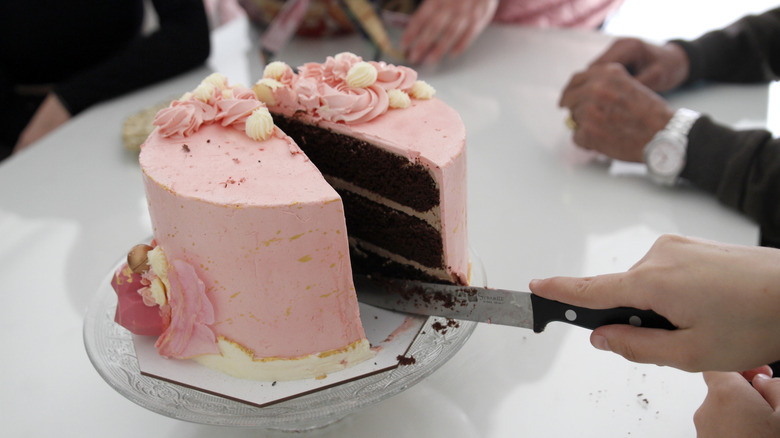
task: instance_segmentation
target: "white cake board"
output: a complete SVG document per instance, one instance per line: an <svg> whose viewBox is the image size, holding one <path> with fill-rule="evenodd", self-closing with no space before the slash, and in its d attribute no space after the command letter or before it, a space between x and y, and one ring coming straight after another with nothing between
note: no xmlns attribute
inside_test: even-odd
<svg viewBox="0 0 780 438"><path fill-rule="evenodd" d="M399 366L398 356L406 353L416 338L428 317L408 315L377 308L360 302L360 313L366 336L372 347L377 352L375 357L352 367L332 373L321 379L307 379L290 381L266 382L241 379L230 376L203 366L192 360L176 360L166 359L159 355L155 346L156 337L133 335L133 342L141 373L150 376L223 397L261 407L276 403L391 369Z"/></svg>

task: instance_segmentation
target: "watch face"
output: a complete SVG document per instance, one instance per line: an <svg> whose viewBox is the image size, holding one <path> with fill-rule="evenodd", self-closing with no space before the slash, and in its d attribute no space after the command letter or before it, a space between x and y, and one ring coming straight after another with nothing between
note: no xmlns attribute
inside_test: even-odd
<svg viewBox="0 0 780 438"><path fill-rule="evenodd" d="M684 162L683 150L679 145L668 139L658 139L649 152L647 158L647 165L651 168L653 172L659 175L677 175L682 169Z"/></svg>

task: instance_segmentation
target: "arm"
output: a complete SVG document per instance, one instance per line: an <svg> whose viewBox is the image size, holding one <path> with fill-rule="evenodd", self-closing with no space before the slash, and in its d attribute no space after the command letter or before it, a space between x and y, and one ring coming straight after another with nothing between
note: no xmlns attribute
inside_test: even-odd
<svg viewBox="0 0 780 438"><path fill-rule="evenodd" d="M530 282L531 291L546 298L590 308L607 308L624 306L653 310L666 318L679 328L673 331L612 325L598 328L592 332L591 342L598 348L615 352L632 361L672 366L689 371L715 370L734 371L753 369L780 359L780 276L780 249L732 245L665 235L659 239L642 259L626 272L586 278L560 277Z"/></svg>
<svg viewBox="0 0 780 438"><path fill-rule="evenodd" d="M780 139L773 138L770 132L759 130L734 130L716 123L704 116L695 123L690 132L686 164L681 176L696 186L713 194L724 204L739 211L756 221L761 228L762 237L768 241L780 242Z"/></svg>
<svg viewBox="0 0 780 438"><path fill-rule="evenodd" d="M729 82L767 82L780 76L780 8L776 8L759 15L746 16L723 29L710 32L690 42L679 40L673 41L684 49L690 62L690 70L687 84L702 79Z"/></svg>
<svg viewBox="0 0 780 438"><path fill-rule="evenodd" d="M141 36L132 41L126 48L107 60L55 86L54 92L73 116L96 103L171 77L191 69L203 63L209 55L210 47L208 22L202 0L152 0L159 19L159 29L147 36Z"/></svg>

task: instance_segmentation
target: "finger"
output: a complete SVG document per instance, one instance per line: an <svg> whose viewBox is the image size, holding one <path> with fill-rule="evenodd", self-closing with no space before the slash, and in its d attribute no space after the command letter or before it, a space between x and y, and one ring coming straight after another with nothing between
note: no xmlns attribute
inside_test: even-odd
<svg viewBox="0 0 780 438"><path fill-rule="evenodd" d="M408 61L415 63L420 63L427 55L441 37L449 18L449 14L443 13L431 19L422 29L418 37L410 46L407 55Z"/></svg>
<svg viewBox="0 0 780 438"><path fill-rule="evenodd" d="M463 24L462 29L457 38L453 38L453 43L450 52L454 55L459 55L469 47L479 34L484 30L484 26L481 26L480 23L470 23L466 20Z"/></svg>
<svg viewBox="0 0 780 438"><path fill-rule="evenodd" d="M723 384L732 380L731 378L733 373L729 372L712 371L702 372L702 375L705 383L709 387L717 385Z"/></svg>
<svg viewBox="0 0 780 438"><path fill-rule="evenodd" d="M616 41L603 53L591 62L591 66L600 64L613 63L619 63L626 66L637 63L639 50L642 43L638 40L633 38L624 38Z"/></svg>
<svg viewBox="0 0 780 438"><path fill-rule="evenodd" d="M755 377L760 374L766 375L772 378L773 372L772 368L768 364L763 366L750 370L743 371L740 373L747 381L752 382Z"/></svg>
<svg viewBox="0 0 780 438"><path fill-rule="evenodd" d="M480 35L492 20L498 5L498 1L490 1L489 4L481 9L481 16L477 17L473 17L474 13L472 13L466 17L468 25L459 40L452 47L451 52L453 55L457 55L461 53L470 46L473 41Z"/></svg>
<svg viewBox="0 0 780 438"><path fill-rule="evenodd" d="M451 21L444 27L436 40L430 47L424 58L420 61L425 64L437 64L446 54L450 52L455 42L460 40L462 35L468 26L468 22L464 17L460 17Z"/></svg>
<svg viewBox="0 0 780 438"><path fill-rule="evenodd" d="M589 80L590 76L588 71L583 71L573 75L563 90L559 102L559 107L571 108L578 101L583 89Z"/></svg>
<svg viewBox="0 0 780 438"><path fill-rule="evenodd" d="M643 300L637 299L638 295L629 287L629 276L625 273L599 275L594 277L556 277L540 280L532 280L529 286L532 292L542 297L574 305L595 309L602 309L622 306L637 307L645 309Z"/></svg>
<svg viewBox="0 0 780 438"><path fill-rule="evenodd" d="M780 378L771 378L767 375L759 374L752 381L754 387L770 405L775 412L780 412Z"/></svg>
<svg viewBox="0 0 780 438"><path fill-rule="evenodd" d="M593 346L599 349L613 352L632 362L670 366L688 371L701 371L697 361L698 355L691 350L690 342L686 341L687 335L678 330L674 331L636 327L628 325L611 325L598 328L593 331L590 339Z"/></svg>
<svg viewBox="0 0 780 438"><path fill-rule="evenodd" d="M420 37L429 23L436 14L435 13L434 3L430 1L427 1L422 3L415 13L414 13L404 29L400 43L401 49L404 51L408 50Z"/></svg>

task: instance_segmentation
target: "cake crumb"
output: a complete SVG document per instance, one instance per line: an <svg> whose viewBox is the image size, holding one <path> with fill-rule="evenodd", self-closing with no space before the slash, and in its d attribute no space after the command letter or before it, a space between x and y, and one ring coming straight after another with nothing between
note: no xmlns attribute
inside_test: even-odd
<svg viewBox="0 0 780 438"><path fill-rule="evenodd" d="M182 145L182 148L184 152L189 152L191 151L188 145L186 143Z"/></svg>
<svg viewBox="0 0 780 438"><path fill-rule="evenodd" d="M416 363L416 359L412 356L410 356L398 355L396 359L398 360L400 366L401 365L411 365L415 363Z"/></svg>

